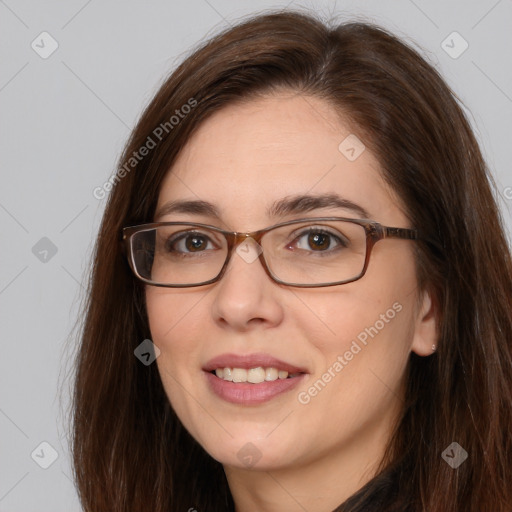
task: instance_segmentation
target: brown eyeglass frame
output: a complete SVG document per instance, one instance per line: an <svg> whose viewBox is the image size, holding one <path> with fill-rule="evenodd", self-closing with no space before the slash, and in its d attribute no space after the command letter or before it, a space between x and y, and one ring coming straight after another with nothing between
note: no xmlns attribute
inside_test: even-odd
<svg viewBox="0 0 512 512"><path fill-rule="evenodd" d="M265 260L263 251L257 256L267 274L273 281L287 286L308 288L333 286L345 284L359 280L365 275L373 247L380 240L387 238L393 238L411 240L419 240L417 229L400 228L384 226L378 222L369 220L338 217L320 217L318 218L306 218L283 222L258 231L242 233L227 231L217 227L201 223L179 221L151 223L126 227L122 231L122 248L131 269L137 278L145 283L153 286L179 288L187 288L207 285L219 281L225 273L235 247L246 239L251 238L259 244L263 236L270 231L283 226L307 222L312 223L319 221L341 221L350 222L364 227L366 234L366 251L363 269L359 275L347 280L321 284L305 284L289 283L282 281L273 275ZM205 228L221 233L226 238L228 250L224 264L215 278L201 283L180 285L158 283L144 278L137 272L133 257L131 240L134 234L141 231L169 225L186 225L194 227Z"/></svg>

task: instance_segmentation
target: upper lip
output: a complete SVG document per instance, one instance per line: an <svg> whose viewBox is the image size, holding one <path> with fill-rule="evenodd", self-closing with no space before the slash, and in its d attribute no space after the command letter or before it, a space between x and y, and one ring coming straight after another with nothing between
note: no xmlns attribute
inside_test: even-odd
<svg viewBox="0 0 512 512"><path fill-rule="evenodd" d="M207 362L202 369L208 372L218 369L216 368L237 368L248 369L260 367L267 368L271 367L279 370L288 371L288 373L308 373L305 369L291 364L264 353L258 353L242 355L226 353L215 357Z"/></svg>

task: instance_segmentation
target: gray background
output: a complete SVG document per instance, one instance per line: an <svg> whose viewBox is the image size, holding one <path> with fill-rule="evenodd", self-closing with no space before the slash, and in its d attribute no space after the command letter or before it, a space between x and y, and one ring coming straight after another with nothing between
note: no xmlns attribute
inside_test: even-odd
<svg viewBox="0 0 512 512"><path fill-rule="evenodd" d="M93 244L106 201L93 198L92 189L103 184L114 170L122 147L142 110L169 71L199 42L247 14L271 7L310 8L327 15L337 13L340 20L354 18L375 21L405 38L417 42L423 53L440 71L468 108L471 120L502 195L502 210L510 234L512 199L512 140L511 0L449 1L389 0L295 3L264 1L191 0L187 2L98 0L45 1L0 0L0 162L2 175L0 193L1 258L0 275L1 352L0 365L0 511L79 511L80 507L71 478L66 413L69 405L70 365L75 343L70 334L76 317ZM55 52L44 60L39 54L52 48L45 30L59 45ZM452 58L463 49L464 40L448 36L456 30L470 46L458 58Z"/></svg>

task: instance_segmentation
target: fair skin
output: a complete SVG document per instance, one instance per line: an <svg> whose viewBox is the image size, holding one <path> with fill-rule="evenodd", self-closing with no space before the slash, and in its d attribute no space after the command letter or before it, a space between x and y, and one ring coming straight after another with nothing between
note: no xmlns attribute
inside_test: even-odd
<svg viewBox="0 0 512 512"><path fill-rule="evenodd" d="M366 275L354 283L324 288L291 288L272 281L258 261L248 263L234 252L227 272L219 282L200 287L178 289L146 286L147 309L153 342L162 351L156 362L169 400L184 426L212 457L223 464L237 512L262 511L331 511L373 477L402 405L404 374L411 350L422 356L430 356L436 336L435 316L429 294L418 292L411 240L387 239L375 244ZM276 200L300 194L337 193L368 211L370 218L388 226L411 228L397 197L381 177L379 163L368 148L354 161L349 161L337 147L354 130L337 116L324 100L287 91L223 108L203 123L184 148L162 184L157 211L168 201L181 199L202 200L215 204L221 213L221 218L185 213L167 215L153 220L201 222L234 231L251 231L296 218L330 216L361 218L352 210L329 207L279 218L267 218L266 209ZM262 352L307 370L298 387L262 403L249 406L228 402L211 391L202 368L212 358L225 353L245 354ZM349 350L356 337L394 307L399 310L378 331L333 377L333 364ZM327 384L305 404L298 401L329 368L332 376ZM250 442L256 447L259 460L250 468L237 453Z"/></svg>

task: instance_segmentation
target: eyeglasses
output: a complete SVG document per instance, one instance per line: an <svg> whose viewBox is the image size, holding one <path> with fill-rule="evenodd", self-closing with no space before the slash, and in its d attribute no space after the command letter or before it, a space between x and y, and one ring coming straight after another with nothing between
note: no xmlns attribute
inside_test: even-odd
<svg viewBox="0 0 512 512"><path fill-rule="evenodd" d="M366 272L373 245L383 238L418 239L417 230L382 226L379 222L339 217L323 217L286 221L258 231L246 233L230 232L214 226L198 223L168 222L151 223L123 228L123 240L129 264L136 277L148 285L167 287L194 287L214 283L224 275L234 250L249 264L258 259L271 279L278 283L296 287L322 287L346 284L360 279Z"/></svg>

